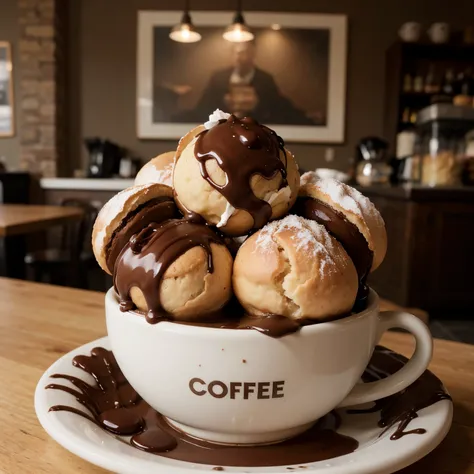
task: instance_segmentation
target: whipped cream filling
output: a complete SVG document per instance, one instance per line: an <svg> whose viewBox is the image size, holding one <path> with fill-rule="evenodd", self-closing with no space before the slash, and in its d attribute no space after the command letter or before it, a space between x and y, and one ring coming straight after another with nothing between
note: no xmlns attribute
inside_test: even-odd
<svg viewBox="0 0 474 474"><path fill-rule="evenodd" d="M218 228L225 226L230 218L234 213L235 212L235 208L227 201L226 206L226 208L224 212L221 216L219 223L215 226Z"/></svg>
<svg viewBox="0 0 474 474"><path fill-rule="evenodd" d="M285 201L289 201L291 194L291 190L289 186L287 186L276 192L272 191L267 193L264 197L263 200L272 205L277 199L281 199ZM235 208L227 201L225 210L221 217L219 223L215 226L218 228L225 226L230 218L235 212Z"/></svg>
<svg viewBox="0 0 474 474"><path fill-rule="evenodd" d="M209 115L209 119L208 121L204 123L204 127L208 130L215 126L219 123L219 119L220 120L226 119L225 120L230 117L230 114L222 111L220 109L216 109L213 113Z"/></svg>
<svg viewBox="0 0 474 474"><path fill-rule="evenodd" d="M267 193L264 197L263 200L270 204L270 205L278 199L282 198L287 201L289 201L291 194L291 190L289 186L287 186L283 188L276 192L272 191Z"/></svg>

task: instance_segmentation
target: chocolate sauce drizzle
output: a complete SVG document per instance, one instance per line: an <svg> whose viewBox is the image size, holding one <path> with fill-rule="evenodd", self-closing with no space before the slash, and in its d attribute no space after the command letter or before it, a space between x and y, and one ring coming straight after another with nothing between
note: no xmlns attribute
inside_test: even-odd
<svg viewBox="0 0 474 474"><path fill-rule="evenodd" d="M409 434L423 434L427 431L421 428L408 431L404 431L411 421L418 417L417 412L441 400L451 400L442 383L431 371L425 371L420 378L407 388L398 393L375 402L373 406L367 409L357 409L347 410L351 414L362 414L380 411L380 417L378 425L385 428L381 435L396 425L395 431L391 434L390 439L395 440ZM371 382L383 379L396 372L406 364L407 360L404 356L395 353L385 348L378 346L367 368L362 377L364 382Z"/></svg>
<svg viewBox="0 0 474 474"><path fill-rule="evenodd" d="M161 416L147 405L128 382L119 368L111 351L99 347L92 349L91 356L77 355L73 360L73 366L78 367L94 377L97 386L93 386L74 376L59 374L52 375L51 378L67 380L79 390L55 383L49 384L45 389L55 389L64 391L74 396L80 404L90 411L90 415L72 407L61 405L51 407L49 411L68 411L84 417L105 430L114 434L124 436L131 435L130 444L134 447L150 452L158 453L174 449L177 445L177 439L159 427Z"/></svg>
<svg viewBox="0 0 474 474"><path fill-rule="evenodd" d="M179 257L192 248L199 246L206 251L208 259L208 272L213 273L213 264L211 248L211 243L223 245L221 238L207 226L198 224L182 219L173 219L160 223L152 223L131 238L129 243L124 247L115 264L114 279L114 286L119 296L121 311L133 310L135 306L130 296L130 290L134 287L139 288L142 292L148 308L146 316L148 322L153 323L173 318L162 307L160 299L160 286L165 272Z"/></svg>
<svg viewBox="0 0 474 474"><path fill-rule="evenodd" d="M348 316L347 314L315 320L313 319L295 319L275 314L267 314L259 316L246 314L244 308L240 306L238 302L231 301L222 309L214 313L207 315L207 321L194 321L190 322L182 321L175 321L175 323L180 324L223 329L250 330L255 330L269 337L276 338L280 338L286 335L296 332L304 326L319 324L324 322L337 320Z"/></svg>
<svg viewBox="0 0 474 474"><path fill-rule="evenodd" d="M281 189L287 185L286 174L286 155L283 139L272 130L249 117L241 119L231 115L227 120L223 119L215 126L200 133L197 138L194 149L196 158L199 162L201 175L209 184L221 193L234 208L248 211L254 219L254 228L262 228L270 219L272 211L271 207L267 202L256 197L250 186L250 181L253 175L260 175L267 179L275 177L277 173L281 173L282 177ZM216 183L210 177L206 168L206 162L211 159L215 159L226 175L226 182L223 186ZM285 164L280 160L280 151L285 155Z"/></svg>
<svg viewBox="0 0 474 474"><path fill-rule="evenodd" d="M360 312L366 308L369 293L369 289L366 283L373 261L373 251L370 250L367 241L356 225L347 220L343 213L340 212L319 200L309 197L299 197L292 211L297 215L309 219L313 220L324 226L329 233L339 241L353 262L359 278L359 289L353 311Z"/></svg>
<svg viewBox="0 0 474 474"><path fill-rule="evenodd" d="M138 207L127 215L113 234L106 249L106 260L109 270L113 272L116 261L120 253L132 236L140 231L152 222L159 223L169 219L178 218L179 216L178 209L174 201L171 197L160 197L151 200Z"/></svg>
<svg viewBox="0 0 474 474"><path fill-rule="evenodd" d="M73 360L73 365L92 375L96 382L94 386L70 375L56 374L51 378L67 380L73 384L74 389L54 382L45 388L61 390L74 396L78 402L88 410L90 414L66 405L51 406L50 411L66 411L80 415L116 436L131 436L129 443L135 448L169 458L195 463L223 466L276 466L316 462L348 454L356 450L359 444L355 439L336 433L341 421L337 413L331 412L303 434L278 444L263 446L224 446L193 438L171 427L160 414L151 408L134 390L121 372L111 351L101 348L94 348L89 356L76 356ZM391 440L409 434L421 434L423 429L404 431L419 410L444 399L450 399L441 382L431 373L427 371L416 382L400 393L377 402L375 407L365 410L349 410L355 414L381 410L380 425L388 429L398 424ZM408 360L382 347L377 347L363 379L367 381L378 380L398 371Z"/></svg>

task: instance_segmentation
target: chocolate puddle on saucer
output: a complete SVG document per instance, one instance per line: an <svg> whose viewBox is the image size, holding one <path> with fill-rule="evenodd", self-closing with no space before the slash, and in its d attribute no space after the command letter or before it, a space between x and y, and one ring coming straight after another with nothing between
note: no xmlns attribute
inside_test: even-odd
<svg viewBox="0 0 474 474"><path fill-rule="evenodd" d="M223 446L192 438L174 429L135 392L120 370L111 351L101 348L91 350L91 356L80 355L73 358L73 365L92 375L96 381L96 385L91 385L78 378L68 375L56 374L50 377L59 380L69 380L78 390L56 383L49 384L46 389L62 390L74 396L90 413L64 405L52 406L49 411L68 411L84 417L109 432L121 436L131 436L129 443L135 448L169 458L195 463L222 466L271 466L301 464L325 460L351 453L357 449L359 443L354 439L336 432L341 423L337 413L331 413L322 418L310 429L298 436L275 445L246 447ZM440 380L429 371L425 371L417 381L401 392L376 402L375 407L365 410L348 410L355 416L361 413L380 411L379 425L388 429L397 426L391 437L392 441L409 434L423 434L423 429L404 431L416 416L418 411L444 399L450 399ZM379 380L397 371L407 362L406 358L378 345L363 377L365 381Z"/></svg>
<svg viewBox="0 0 474 474"><path fill-rule="evenodd" d="M390 437L391 440L396 440L408 434L423 434L427 432L423 428L405 431L411 421L418 417L417 412L441 400L451 400L442 383L431 371L425 371L420 378L407 388L396 394L375 402L373 407L366 409L357 409L347 410L351 414L362 414L380 411L380 417L378 425L385 428L381 435L396 425L396 429ZM407 362L406 358L385 348L378 346L374 353L370 363L362 377L365 382L371 382L382 379L396 372Z"/></svg>

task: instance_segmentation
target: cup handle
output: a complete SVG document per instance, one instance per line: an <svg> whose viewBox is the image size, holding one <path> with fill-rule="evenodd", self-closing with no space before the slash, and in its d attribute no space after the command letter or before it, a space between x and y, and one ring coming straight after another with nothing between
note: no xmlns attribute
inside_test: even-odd
<svg viewBox="0 0 474 474"><path fill-rule="evenodd" d="M427 368L432 357L433 343L430 332L426 325L414 315L408 313L397 311L387 311L379 314L378 320L377 337L377 342L384 332L392 328L400 328L408 330L415 337L416 345L414 353L405 366L393 374L383 380L362 384L357 384L345 399L341 403L338 407L343 407L361 404L373 401L387 397L404 389L418 379Z"/></svg>

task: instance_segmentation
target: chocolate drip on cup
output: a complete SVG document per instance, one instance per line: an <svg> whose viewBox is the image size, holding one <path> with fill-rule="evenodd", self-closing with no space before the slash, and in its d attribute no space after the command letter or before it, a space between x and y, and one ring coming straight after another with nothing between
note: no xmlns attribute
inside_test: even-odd
<svg viewBox="0 0 474 474"><path fill-rule="evenodd" d="M199 246L204 249L208 257L208 272L213 273L213 263L211 247L211 243L223 245L221 238L208 227L185 220L172 219L159 224L153 223L131 238L129 243L124 247L115 264L114 279L114 286L119 297L121 310L128 311L135 308L130 293L131 289L137 287L143 294L148 310L146 316L148 323L156 323L164 319L173 319L162 307L160 297L160 288L163 277L168 268L182 255L192 248Z"/></svg>
<svg viewBox="0 0 474 474"><path fill-rule="evenodd" d="M103 429L116 435L131 436L130 443L133 447L153 453L165 452L176 448L177 444L176 438L160 428L158 422L160 415L147 404L141 398L125 378L118 365L111 351L99 347L93 349L90 356L76 356L73 360L73 365L80 368L94 378L96 382L96 386L91 385L76 377L63 374L55 374L51 378L66 380L76 388L71 388L57 383L49 384L46 389L62 390L74 396L80 404L89 411L90 415L75 408L64 405L51 406L50 411L68 411L79 415L93 422Z"/></svg>
<svg viewBox="0 0 474 474"><path fill-rule="evenodd" d="M75 388L53 383L45 388L64 391L72 395L90 414L66 405L57 405L50 408L51 412L66 411L79 415L91 421L108 432L121 436L130 436L130 445L135 448L162 456L187 462L225 466L270 466L306 463L328 459L353 452L358 446L358 442L354 439L336 432L340 424L340 417L334 413L329 414L303 434L278 444L257 446L225 446L194 438L174 429L166 420L139 396L124 377L111 351L101 348L94 348L89 356L76 356L73 360L73 365L80 368L93 377L96 381L96 385L91 385L78 378L63 374L56 374L51 377L70 381Z"/></svg>
<svg viewBox="0 0 474 474"><path fill-rule="evenodd" d="M252 176L260 175L267 179L272 179L280 172L282 177L281 189L287 185L286 174L286 153L284 147L284 141L272 130L249 117L239 119L232 115L226 120L220 120L217 125L200 133L197 138L194 150L196 158L199 162L201 175L212 187L222 194L234 208L244 210L250 213L254 220L254 228L261 228L271 219L272 210L271 205L255 196L250 183ZM209 175L206 166L206 162L212 159L216 160L226 175L226 183L222 185L215 183ZM285 163L280 160L280 151L285 155Z"/></svg>
<svg viewBox="0 0 474 474"><path fill-rule="evenodd" d="M218 466L282 466L309 463L338 457L355 451L359 445L356 440L337 432L342 420L335 412L326 415L305 433L277 444L258 446L224 446L193 438L173 428L135 392L120 370L112 352L102 348L94 348L90 356L80 355L73 358L73 364L92 376L97 383L90 384L76 377L60 374L51 376L56 380L62 379L71 382L74 388L57 383L50 384L45 388L64 391L72 395L89 413L67 405L57 405L50 408L52 412L65 411L82 416L114 435L131 436L129 443L135 448L169 458L194 463ZM376 402L374 408L349 410L350 414L380 412L379 426L388 428L397 427L389 439L396 440L405 435L423 434L425 429L405 430L416 416L418 411L442 400L450 399L439 379L429 371L425 371L419 379L401 392ZM407 359L383 347L377 346L363 377L364 382L379 380L393 374L406 364Z"/></svg>
<svg viewBox="0 0 474 474"><path fill-rule="evenodd" d="M406 431L407 427L413 419L418 417L417 412L442 400L451 400L442 383L431 371L425 371L413 384L400 392L383 399L376 401L373 407L366 409L357 409L347 410L351 414L362 414L380 411L379 426L385 428L381 435L394 426L397 427L390 437L393 441L410 434L423 434L427 431L422 428ZM401 369L408 361L408 359L381 346L377 346L374 352L369 365L363 375L364 382L372 382L385 378Z"/></svg>

